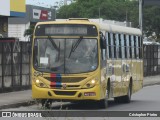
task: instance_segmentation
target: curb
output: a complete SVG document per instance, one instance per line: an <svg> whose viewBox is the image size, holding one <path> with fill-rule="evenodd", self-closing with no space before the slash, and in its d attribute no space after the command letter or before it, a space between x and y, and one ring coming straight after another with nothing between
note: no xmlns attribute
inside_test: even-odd
<svg viewBox="0 0 160 120"><path fill-rule="evenodd" d="M160 85L160 82L157 82L153 83L143 84L143 87L151 86L156 85Z"/></svg>

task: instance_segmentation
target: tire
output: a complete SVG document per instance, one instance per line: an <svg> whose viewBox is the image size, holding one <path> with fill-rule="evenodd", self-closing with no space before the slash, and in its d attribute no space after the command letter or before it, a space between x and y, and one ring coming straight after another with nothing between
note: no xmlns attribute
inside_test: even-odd
<svg viewBox="0 0 160 120"><path fill-rule="evenodd" d="M108 107L108 100L107 99L103 99L99 101L97 101L98 103L98 108L104 109Z"/></svg>
<svg viewBox="0 0 160 120"><path fill-rule="evenodd" d="M44 99L41 101L42 107L49 109L51 108L52 104L52 100L48 99Z"/></svg>
<svg viewBox="0 0 160 120"><path fill-rule="evenodd" d="M109 82L107 85L107 99L111 98L110 97L111 89Z"/></svg>
<svg viewBox="0 0 160 120"><path fill-rule="evenodd" d="M121 103L122 101L122 97L115 97L114 100L115 103Z"/></svg>
<svg viewBox="0 0 160 120"><path fill-rule="evenodd" d="M131 82L130 82L127 95L123 96L123 99L124 103L130 103L131 101L132 90L132 86Z"/></svg>
<svg viewBox="0 0 160 120"><path fill-rule="evenodd" d="M99 101L98 102L98 107L102 109L104 109L108 107L108 100L110 96L110 86L111 85L107 84L107 89L105 98Z"/></svg>

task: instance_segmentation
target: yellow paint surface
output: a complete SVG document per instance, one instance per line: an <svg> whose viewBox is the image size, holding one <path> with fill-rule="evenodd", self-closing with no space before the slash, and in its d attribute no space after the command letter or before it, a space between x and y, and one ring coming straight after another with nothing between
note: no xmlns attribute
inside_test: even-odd
<svg viewBox="0 0 160 120"><path fill-rule="evenodd" d="M26 0L10 0L10 11L21 12L26 12Z"/></svg>

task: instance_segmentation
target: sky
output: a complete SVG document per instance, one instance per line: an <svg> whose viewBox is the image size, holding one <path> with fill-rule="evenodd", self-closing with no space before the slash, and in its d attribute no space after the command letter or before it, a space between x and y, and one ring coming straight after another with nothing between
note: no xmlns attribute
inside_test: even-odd
<svg viewBox="0 0 160 120"><path fill-rule="evenodd" d="M59 5L55 2L59 2L59 3L64 1L62 0L26 0L26 4L29 4L39 6L48 7L53 6L57 6Z"/></svg>

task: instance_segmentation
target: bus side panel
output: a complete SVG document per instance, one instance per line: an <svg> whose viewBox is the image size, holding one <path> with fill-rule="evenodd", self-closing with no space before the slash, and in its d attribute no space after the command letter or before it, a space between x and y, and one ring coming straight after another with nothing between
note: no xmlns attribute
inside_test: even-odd
<svg viewBox="0 0 160 120"><path fill-rule="evenodd" d="M131 73L133 83L132 88L132 93L136 92L137 87L136 89L137 85L137 81L136 68L136 60L134 59L132 59L131 67L131 71L132 75Z"/></svg>
<svg viewBox="0 0 160 120"><path fill-rule="evenodd" d="M136 91L140 90L143 86L143 64L142 60L138 59L140 60L137 60L137 86Z"/></svg>
<svg viewBox="0 0 160 120"><path fill-rule="evenodd" d="M107 73L109 80L110 78L111 86L111 96L114 97L120 96L121 88L122 84L121 86L121 60L117 61L118 60L107 60Z"/></svg>
<svg viewBox="0 0 160 120"><path fill-rule="evenodd" d="M123 78L122 90L122 92L123 90L122 95L127 95L129 86L129 84L131 77L131 60L125 60L123 64L122 62L122 66L123 76L122 74Z"/></svg>
<svg viewBox="0 0 160 120"><path fill-rule="evenodd" d="M114 60L114 71L115 79L114 90L115 88L114 93L114 97L119 96L123 95L122 94L122 60L120 59L116 60Z"/></svg>

